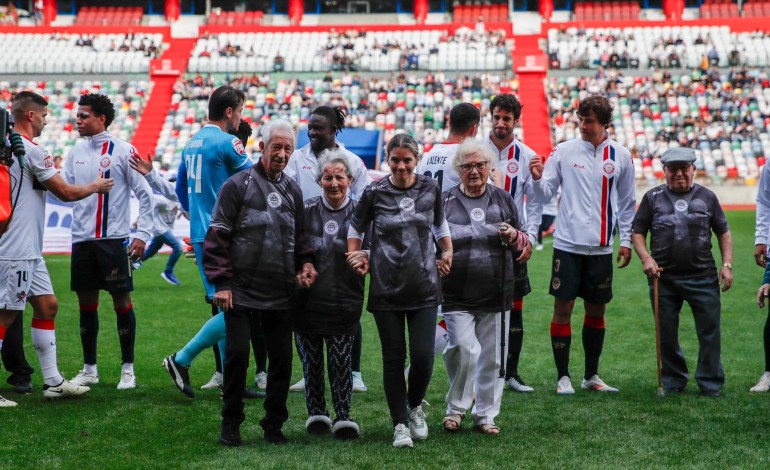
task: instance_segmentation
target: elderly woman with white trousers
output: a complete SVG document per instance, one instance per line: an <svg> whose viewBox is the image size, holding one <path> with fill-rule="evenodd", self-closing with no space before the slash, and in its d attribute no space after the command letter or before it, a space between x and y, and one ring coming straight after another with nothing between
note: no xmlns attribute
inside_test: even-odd
<svg viewBox="0 0 770 470"><path fill-rule="evenodd" d="M458 431L468 410L472 407L471 413L475 428L484 434L493 435L500 432L494 421L499 413L504 382L498 375L501 365L501 359L508 351L500 351L500 337L503 320L507 321L513 298L513 253L522 249L527 242L527 234L519 230L520 222L512 197L509 193L488 183L490 171L495 165L494 155L487 146L473 139L468 139L461 144L454 159L454 167L461 179L461 184L442 194L444 210L449 225L454 251L452 271L442 281L443 301L442 308L448 334L448 344L443 354L450 385L446 398L447 409L443 424L445 430L451 432ZM501 318L501 305L506 305L505 319Z"/></svg>

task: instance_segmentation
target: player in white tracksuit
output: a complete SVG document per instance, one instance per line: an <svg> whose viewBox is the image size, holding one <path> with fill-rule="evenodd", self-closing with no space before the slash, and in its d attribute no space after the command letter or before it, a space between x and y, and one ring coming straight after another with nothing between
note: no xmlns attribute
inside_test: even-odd
<svg viewBox="0 0 770 470"><path fill-rule="evenodd" d="M493 125L492 132L483 140L496 156L496 175L492 177L495 185L503 189L512 196L518 214L529 240L521 251L516 253L516 262L514 266L514 297L510 317L505 381L509 388L518 392L533 392L534 388L526 384L519 374L518 368L524 333L523 324L523 313L524 297L532 291L528 277L527 262L532 254L532 248L536 240L543 209L542 201L534 194L529 166L531 159L536 155L534 151L515 137L513 132L521 116L521 105L514 95L502 94L494 98L489 107Z"/></svg>
<svg viewBox="0 0 770 470"><path fill-rule="evenodd" d="M71 381L80 385L98 384L97 356L98 316L99 290L107 290L111 294L116 315L122 358L122 369L118 389L136 388L136 380L133 366L136 323L130 292L134 289L129 259L138 260L142 258L146 244L151 237L153 205L152 192L149 185L141 175L131 169L129 162L137 152L133 145L112 136L107 130L116 115L112 103L105 95L88 94L81 96L77 113L77 126L79 134L87 139L77 143L68 154L63 174L69 184L80 184L100 175L115 179L115 185L109 195L93 195L75 203L73 210L72 238L71 289L77 293L80 310L80 326L84 357L84 369ZM138 198L140 206L136 233L129 246L131 217L130 210L130 192Z"/></svg>
<svg viewBox="0 0 770 470"><path fill-rule="evenodd" d="M613 229L619 227L620 247L617 259L621 268L627 266L631 258L631 226L635 211L634 167L629 151L610 138L606 130L612 119L612 106L606 98L596 95L581 101L578 111L581 137L558 145L552 153L544 167L540 157L533 157L530 167L536 193L543 201L552 198L561 186L562 194L558 217L560 222L554 234L554 250L550 293L555 297L554 312L551 328L552 347L558 373L557 394L574 394L568 369L571 338L570 320L576 297L584 299L585 314L582 338L586 357L586 368L581 388L605 392L617 392L598 377L598 366L604 340L604 318L607 304L612 298L612 271Z"/></svg>

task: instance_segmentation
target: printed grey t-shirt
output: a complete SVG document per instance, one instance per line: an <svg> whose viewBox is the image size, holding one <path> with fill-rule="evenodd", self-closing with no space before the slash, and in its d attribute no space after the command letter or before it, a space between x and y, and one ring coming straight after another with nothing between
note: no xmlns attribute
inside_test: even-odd
<svg viewBox="0 0 770 470"><path fill-rule="evenodd" d="M457 186L443 193L443 204L452 237L454 254L450 274L441 280L444 299L442 306L444 312L458 311L483 312L495 311L501 306L501 290L503 257L505 255L505 286L506 306L513 302L513 265L514 261L512 249L503 246L499 234L499 227L502 222L508 222L512 227L521 228L520 223L513 199L509 193L488 183L485 193L478 197L470 197L463 194Z"/></svg>
<svg viewBox="0 0 770 470"><path fill-rule="evenodd" d="M711 230L718 236L728 231L729 227L723 211L715 194L711 191L697 184L689 191L684 193L674 193L664 184L647 192L642 200L633 222L633 232L645 235L650 232L651 236L650 245L651 255L663 272L665 278L700 278L717 276L717 270L712 253Z"/></svg>
<svg viewBox="0 0 770 470"><path fill-rule="evenodd" d="M350 223L356 232L365 233L372 223L372 244L369 262L371 276L367 309L371 311L399 311L438 306L441 302L434 237L432 231L432 226L440 226L445 220L440 191L436 181L422 175L417 175L416 183L409 188L403 189L394 186L388 177L371 184L364 192Z"/></svg>

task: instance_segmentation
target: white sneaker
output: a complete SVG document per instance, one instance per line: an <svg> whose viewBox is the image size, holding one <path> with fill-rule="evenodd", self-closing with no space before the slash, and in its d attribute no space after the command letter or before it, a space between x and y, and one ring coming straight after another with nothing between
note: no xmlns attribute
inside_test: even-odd
<svg viewBox="0 0 770 470"><path fill-rule="evenodd" d="M267 380L267 373L264 371L257 373L254 380L255 385L258 389L262 390L266 390Z"/></svg>
<svg viewBox="0 0 770 470"><path fill-rule="evenodd" d="M0 407L16 407L17 403L13 401L7 399L1 396L0 397ZM410 439L409 446L411 446L411 441ZM394 446L396 445L394 439ZM394 438L395 440L395 435Z"/></svg>
<svg viewBox="0 0 770 470"><path fill-rule="evenodd" d="M526 384L522 381L520 377L512 377L506 380L506 385L511 389L517 392L524 393L529 393L534 392L534 388Z"/></svg>
<svg viewBox="0 0 770 470"><path fill-rule="evenodd" d="M116 388L120 390L131 389L136 388L137 383L136 382L136 378L134 372L130 371L121 373L121 378L119 383Z"/></svg>
<svg viewBox="0 0 770 470"><path fill-rule="evenodd" d="M90 388L86 386L80 386L72 384L71 381L63 380L63 382L56 386L52 386L44 385L43 396L47 398L61 398L71 396L77 396L82 395L90 391Z"/></svg>
<svg viewBox="0 0 770 470"><path fill-rule="evenodd" d="M411 409L409 417L409 430L412 437L418 440L425 440L428 436L428 427L425 420L426 416L420 405Z"/></svg>
<svg viewBox="0 0 770 470"><path fill-rule="evenodd" d="M362 376L360 371L356 372L352 372L353 383L352 392L367 392L367 387L363 381Z"/></svg>
<svg viewBox="0 0 770 470"><path fill-rule="evenodd" d="M750 392L760 393L763 392L768 392L770 389L770 372L765 372L761 377L758 382L754 387L750 388Z"/></svg>
<svg viewBox="0 0 770 470"><path fill-rule="evenodd" d="M223 383L223 376L221 372L215 372L209 381L205 384L201 386L201 390L206 390L218 388L221 388Z"/></svg>
<svg viewBox="0 0 770 470"><path fill-rule="evenodd" d="M534 249L537 251L542 251L544 249L544 245L542 244L537 244L536 248Z"/></svg>
<svg viewBox="0 0 770 470"><path fill-rule="evenodd" d="M68 381L73 385L80 386L87 386L97 384L99 383L99 376L91 374L81 369L78 374L73 378Z"/></svg>
<svg viewBox="0 0 770 470"><path fill-rule="evenodd" d="M305 382L304 377L297 382L289 387L289 391L292 392L304 392L305 390Z"/></svg>
<svg viewBox="0 0 770 470"><path fill-rule="evenodd" d="M571 395L575 393L575 391L571 383L571 379L567 376L563 376L558 380L556 392L560 395Z"/></svg>
<svg viewBox="0 0 770 470"><path fill-rule="evenodd" d="M398 424L395 428L393 439L393 447L397 448L408 447L413 447L413 443L410 432L409 428L403 424Z"/></svg>
<svg viewBox="0 0 770 470"><path fill-rule="evenodd" d="M583 379L581 384L581 388L585 390L591 390L601 392L619 392L618 388L610 387L597 376L599 375L594 375L588 380Z"/></svg>

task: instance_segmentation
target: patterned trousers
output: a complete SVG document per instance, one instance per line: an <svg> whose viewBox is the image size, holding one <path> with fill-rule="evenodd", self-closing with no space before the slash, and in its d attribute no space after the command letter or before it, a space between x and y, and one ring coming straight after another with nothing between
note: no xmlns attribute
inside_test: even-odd
<svg viewBox="0 0 770 470"><path fill-rule="evenodd" d="M352 395L352 373L351 366L354 335L321 335L302 333L295 333L297 351L302 363L305 381L306 404L309 416L321 415L329 416L326 406L324 376L324 360L323 347L325 341L327 352L327 359L333 406L336 414L335 422L343 420L350 420L350 410Z"/></svg>

